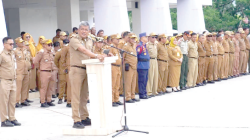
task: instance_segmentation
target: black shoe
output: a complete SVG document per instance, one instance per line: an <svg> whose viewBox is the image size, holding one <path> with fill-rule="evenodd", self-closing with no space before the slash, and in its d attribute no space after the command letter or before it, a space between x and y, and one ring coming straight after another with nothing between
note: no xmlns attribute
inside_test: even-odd
<svg viewBox="0 0 250 140"><path fill-rule="evenodd" d="M204 80L203 83L205 86L207 84L206 80Z"/></svg>
<svg viewBox="0 0 250 140"><path fill-rule="evenodd" d="M148 97L146 96L141 96L140 99L148 99Z"/></svg>
<svg viewBox="0 0 250 140"><path fill-rule="evenodd" d="M16 103L15 108L22 108L22 105L18 103Z"/></svg>
<svg viewBox="0 0 250 140"><path fill-rule="evenodd" d="M26 102L21 103L22 106L30 106L30 104L29 103L25 101Z"/></svg>
<svg viewBox="0 0 250 140"><path fill-rule="evenodd" d="M64 102L67 102L67 99L65 99Z"/></svg>
<svg viewBox="0 0 250 140"><path fill-rule="evenodd" d="M135 102L139 102L141 100L137 99L131 99Z"/></svg>
<svg viewBox="0 0 250 140"><path fill-rule="evenodd" d="M29 89L29 93L32 93L31 89L30 91Z"/></svg>
<svg viewBox="0 0 250 140"><path fill-rule="evenodd" d="M154 97L156 96L152 94L152 95L149 96Z"/></svg>
<svg viewBox="0 0 250 140"><path fill-rule="evenodd" d="M203 86L203 85L204 84L200 83L196 85Z"/></svg>
<svg viewBox="0 0 250 140"><path fill-rule="evenodd" d="M58 104L62 104L62 99L59 99Z"/></svg>
<svg viewBox="0 0 250 140"><path fill-rule="evenodd" d="M118 107L119 105L114 102L112 104L113 107Z"/></svg>
<svg viewBox="0 0 250 140"><path fill-rule="evenodd" d="M59 93L57 93L56 95L58 98L59 94Z"/></svg>
<svg viewBox="0 0 250 140"><path fill-rule="evenodd" d="M30 90L33 92L37 92L37 90L33 89Z"/></svg>
<svg viewBox="0 0 250 140"><path fill-rule="evenodd" d="M212 81L208 81L208 83L211 83L212 84L216 82Z"/></svg>
<svg viewBox="0 0 250 140"><path fill-rule="evenodd" d="M185 87L186 89L190 89L190 87Z"/></svg>
<svg viewBox="0 0 250 140"><path fill-rule="evenodd" d="M121 97L124 97L124 95L122 94L118 95Z"/></svg>
<svg viewBox="0 0 250 140"><path fill-rule="evenodd" d="M87 117L86 119L81 121L81 123L86 126L92 125L91 124L91 119L90 119Z"/></svg>
<svg viewBox="0 0 250 140"><path fill-rule="evenodd" d="M185 87L181 87L181 90L186 90L186 88Z"/></svg>
<svg viewBox="0 0 250 140"><path fill-rule="evenodd" d="M139 93L135 93L135 95L139 95Z"/></svg>
<svg viewBox="0 0 250 140"><path fill-rule="evenodd" d="M41 106L42 108L46 108L50 106L45 103L42 103Z"/></svg>
<svg viewBox="0 0 250 140"><path fill-rule="evenodd" d="M13 125L9 120L5 120L7 121L1 122L1 127L14 127L14 123Z"/></svg>
<svg viewBox="0 0 250 140"><path fill-rule="evenodd" d="M28 99L26 99L26 102L31 103L35 102Z"/></svg>
<svg viewBox="0 0 250 140"><path fill-rule="evenodd" d="M57 96L56 95L52 95L52 98L57 98Z"/></svg>
<svg viewBox="0 0 250 140"><path fill-rule="evenodd" d="M47 105L51 106L55 106L56 105L51 102L47 102Z"/></svg>
<svg viewBox="0 0 250 140"><path fill-rule="evenodd" d="M16 120L12 121L9 121L15 126L21 126L21 123L20 123Z"/></svg>
<svg viewBox="0 0 250 140"><path fill-rule="evenodd" d="M55 100L51 100L51 102L55 102Z"/></svg>
<svg viewBox="0 0 250 140"><path fill-rule="evenodd" d="M158 92L160 93L156 94L156 96L160 96L163 95L163 92Z"/></svg>
<svg viewBox="0 0 250 140"><path fill-rule="evenodd" d="M222 80L229 80L227 78L223 78Z"/></svg>
<svg viewBox="0 0 250 140"><path fill-rule="evenodd" d="M130 100L126 101L126 103L135 103L135 101L133 100Z"/></svg>
<svg viewBox="0 0 250 140"><path fill-rule="evenodd" d="M151 98L151 95L147 95L148 98Z"/></svg>
<svg viewBox="0 0 250 140"><path fill-rule="evenodd" d="M87 103L90 103L90 100L88 100Z"/></svg>
<svg viewBox="0 0 250 140"><path fill-rule="evenodd" d="M69 103L67 103L66 107L67 107L71 108L71 104Z"/></svg>
<svg viewBox="0 0 250 140"><path fill-rule="evenodd" d="M123 105L123 102L122 104L119 100L117 103L116 101L116 104L121 105Z"/></svg>
<svg viewBox="0 0 250 140"><path fill-rule="evenodd" d="M73 124L73 128L82 129L86 127L80 122L76 122Z"/></svg>

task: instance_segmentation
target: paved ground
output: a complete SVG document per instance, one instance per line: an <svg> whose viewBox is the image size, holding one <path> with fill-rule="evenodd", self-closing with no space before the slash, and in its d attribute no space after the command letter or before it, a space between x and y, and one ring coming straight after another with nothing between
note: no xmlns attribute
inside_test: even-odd
<svg viewBox="0 0 250 140"><path fill-rule="evenodd" d="M250 140L250 76L245 76L221 82L201 87L195 88L178 93L173 93L157 97L147 100L142 100L141 102L127 105L128 124L130 129L149 131L149 134L145 134L130 132L121 135L115 138L118 139L146 139L191 140ZM71 109L65 107L66 103L45 109L40 108L39 100L37 98L31 107L25 107L16 110L16 118L22 123L22 127L6 128L0 128L0 140L89 140L112 139L111 135L103 137L101 136L63 136L62 132L64 128L71 128L73 124L71 117ZM113 108L113 123L119 127L123 109L122 106L117 108Z"/></svg>

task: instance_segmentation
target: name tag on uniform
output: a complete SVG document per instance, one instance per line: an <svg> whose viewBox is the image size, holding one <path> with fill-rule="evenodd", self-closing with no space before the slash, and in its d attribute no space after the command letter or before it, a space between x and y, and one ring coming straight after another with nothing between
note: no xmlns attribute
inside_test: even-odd
<svg viewBox="0 0 250 140"><path fill-rule="evenodd" d="M48 62L47 58L45 61L46 62Z"/></svg>
<svg viewBox="0 0 250 140"><path fill-rule="evenodd" d="M181 53L177 52L177 56L180 56L180 54Z"/></svg>

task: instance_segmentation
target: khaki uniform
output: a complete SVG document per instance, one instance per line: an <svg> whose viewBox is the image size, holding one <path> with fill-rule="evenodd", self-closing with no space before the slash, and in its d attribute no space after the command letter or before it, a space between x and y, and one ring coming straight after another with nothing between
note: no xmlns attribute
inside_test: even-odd
<svg viewBox="0 0 250 140"><path fill-rule="evenodd" d="M34 63L40 72L41 86L40 93L40 97L41 103L50 102L51 102L51 98L54 91L56 80L56 75L57 69L54 63L54 59L53 52L42 49L42 50L39 51L36 56L35 59Z"/></svg>
<svg viewBox="0 0 250 140"><path fill-rule="evenodd" d="M213 79L214 80L218 80L218 50L217 46L218 46L217 42L214 42L213 48L214 46L213 50L213 54L214 64Z"/></svg>
<svg viewBox="0 0 250 140"><path fill-rule="evenodd" d="M224 48L225 53L224 56L224 72L225 78L228 78L229 70L229 50L230 52L229 43L229 39L224 39L222 43L222 44Z"/></svg>
<svg viewBox="0 0 250 140"><path fill-rule="evenodd" d="M160 43L157 44L157 52L158 68L159 72L158 79L158 90L157 88L158 93L161 92L165 92L166 90L168 79L168 69L169 65L168 63L169 59L168 54L168 50L167 45L160 42Z"/></svg>
<svg viewBox="0 0 250 140"><path fill-rule="evenodd" d="M31 58L30 54L26 49L17 47L15 51L14 50L16 61L17 66L16 75L16 87L17 85L16 93L17 97L16 98L16 103L20 103L20 96L21 98L21 103L25 102L28 97L29 91L29 72L31 68L30 58Z"/></svg>
<svg viewBox="0 0 250 140"><path fill-rule="evenodd" d="M66 81L67 85L66 89L67 89L66 93L67 93L66 95L67 99L67 103L70 104L71 102L71 95L72 97L71 92L71 87L69 75L70 67L70 55L69 48L71 47L68 46L64 47L61 51L61 60L64 68L64 65L66 65L65 70L68 70L67 74L65 71L66 75Z"/></svg>
<svg viewBox="0 0 250 140"><path fill-rule="evenodd" d="M148 96L154 94L152 95L157 95L158 93L157 94L158 84L158 71L157 54L157 43L154 43L148 42L148 44L146 44L147 49L150 57L150 67L148 73L148 80L146 90L147 90L147 94Z"/></svg>
<svg viewBox="0 0 250 140"><path fill-rule="evenodd" d="M168 50L168 55L170 59L169 62L169 71L168 86L173 87L178 87L179 85L181 70L181 65L182 63L178 61L177 60L181 58L183 58L183 56L179 46L174 46L176 47L169 47Z"/></svg>
<svg viewBox="0 0 250 140"><path fill-rule="evenodd" d="M199 54L198 63L198 75L197 82L195 83L199 84L203 82L206 78L205 77L205 62L206 52L204 46L205 45L200 42L198 42L198 56Z"/></svg>
<svg viewBox="0 0 250 140"><path fill-rule="evenodd" d="M115 63L112 63L112 102L118 102L119 100L119 91L120 85L121 81L120 83L121 77L120 79L121 75L121 60L119 50L118 50L114 48L109 48L110 50L110 54L111 52L114 56L118 56L118 58Z"/></svg>
<svg viewBox="0 0 250 140"><path fill-rule="evenodd" d="M59 42L60 36L57 36L53 37L53 43L58 42Z"/></svg>
<svg viewBox="0 0 250 140"><path fill-rule="evenodd" d="M62 59L61 54L62 52L60 48L58 51L59 52L56 52L54 60L54 62L58 69L59 86L59 94L58 98L61 99L63 99L64 93L65 95L65 101L67 98L67 86L66 75L65 71L66 67L66 63L63 63L61 57Z"/></svg>
<svg viewBox="0 0 250 140"><path fill-rule="evenodd" d="M188 43L188 50L187 48L188 54L188 68L187 85L189 87L195 87L196 85L196 83L198 75L198 47L196 42L190 41Z"/></svg>
<svg viewBox="0 0 250 140"><path fill-rule="evenodd" d="M62 41L59 37L58 41L60 44L60 48L63 48L64 44L63 43L63 39Z"/></svg>
<svg viewBox="0 0 250 140"><path fill-rule="evenodd" d="M123 93L123 85L122 74L120 77L120 83L119 94L122 95ZM119 43L117 47L118 48L123 49L124 45L127 44L122 38L120 41L119 39ZM121 73L122 71L122 66L120 69Z"/></svg>
<svg viewBox="0 0 250 140"><path fill-rule="evenodd" d="M244 64L246 57L246 46L244 40L245 39L239 39L240 54L239 59L239 71L241 74L244 73L245 69L244 68Z"/></svg>
<svg viewBox="0 0 250 140"><path fill-rule="evenodd" d="M82 64L81 60L85 60L90 58L85 54L79 51L77 49L83 45L87 49L93 51L93 42L90 38L84 39L82 39L79 35L75 35L77 36L71 38L69 45L70 46L69 50L70 54L70 64L71 66L69 74L71 87L71 91L72 99L71 103L72 107L72 117L75 123L76 122L80 122L81 120L85 120L89 115L87 108L88 94L88 85L86 69L86 65Z"/></svg>
<svg viewBox="0 0 250 140"><path fill-rule="evenodd" d="M16 74L15 59L14 52L12 51L10 52L4 49L0 54L0 97L0 114L1 122L3 122L7 120L13 121L16 120L15 118L15 114L16 94Z"/></svg>
<svg viewBox="0 0 250 140"><path fill-rule="evenodd" d="M223 79L225 78L224 71L225 71L224 68L225 70L224 65L225 67L224 62L224 53L225 55L224 46L223 48L222 42L218 42L217 40L218 57L218 78Z"/></svg>
<svg viewBox="0 0 250 140"><path fill-rule="evenodd" d="M137 70L137 57L135 57L125 53L124 56L124 61L125 65L127 63L130 65L129 70L130 71L125 71L124 77L125 79L125 91L126 101L128 101L132 99L135 99L135 90L136 86ZM134 44L128 43L122 48L126 51L131 53L131 54L137 55L136 48L134 48Z"/></svg>
<svg viewBox="0 0 250 140"><path fill-rule="evenodd" d="M234 74L233 73L234 63L234 59L235 55L234 57L235 49L234 43L230 38L229 43L229 47L230 45L229 52L229 76L233 76Z"/></svg>
<svg viewBox="0 0 250 140"><path fill-rule="evenodd" d="M240 51L239 40L237 40L234 42L235 48L235 52L234 67L234 76L238 76L240 74L239 67L239 63Z"/></svg>
<svg viewBox="0 0 250 140"><path fill-rule="evenodd" d="M206 59L205 63L206 61L205 71L206 79L209 81L213 81L213 75L214 67L213 69L214 65L213 52L213 47L214 49L213 44L213 42L211 41L206 41L204 44L204 45L206 52Z"/></svg>
<svg viewBox="0 0 250 140"><path fill-rule="evenodd" d="M246 47L246 56L244 64L244 73L248 72L247 71L247 68L249 57L250 44L248 39L246 36L244 39ZM248 65L248 67L249 67L249 66Z"/></svg>

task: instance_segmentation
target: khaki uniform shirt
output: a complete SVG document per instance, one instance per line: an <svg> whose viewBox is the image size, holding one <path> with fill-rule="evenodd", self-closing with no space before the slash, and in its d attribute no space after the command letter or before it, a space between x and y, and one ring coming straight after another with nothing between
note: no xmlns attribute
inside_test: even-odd
<svg viewBox="0 0 250 140"><path fill-rule="evenodd" d="M244 39L247 51L248 50L250 50L250 45L249 41L247 37L244 38Z"/></svg>
<svg viewBox="0 0 250 140"><path fill-rule="evenodd" d="M121 65L121 56L118 49L117 49L110 47L109 49L111 54L112 53L114 56L118 56L118 58L115 63L113 63L111 64ZM115 45L112 46L117 47Z"/></svg>
<svg viewBox="0 0 250 140"><path fill-rule="evenodd" d="M14 51L16 60L17 68L16 72L17 76L19 74L27 75L29 70L31 69L31 62L30 60L31 56L29 52L26 50L28 49L22 48L17 47Z"/></svg>
<svg viewBox="0 0 250 140"><path fill-rule="evenodd" d="M53 39L53 43L58 42L59 42L60 36L59 37L55 36Z"/></svg>
<svg viewBox="0 0 250 140"><path fill-rule="evenodd" d="M235 48L234 43L230 38L229 43L229 47L230 45L229 51L230 53L234 53L235 52Z"/></svg>
<svg viewBox="0 0 250 140"><path fill-rule="evenodd" d="M75 66L86 67L84 66L86 65L82 64L82 60L90 59L90 57L83 53L79 51L78 50L79 47L83 46L87 49L91 51L93 51L93 41L89 38L83 39L78 35L74 36L76 37L71 38L69 45L70 47L69 51L70 53L70 64L71 66Z"/></svg>
<svg viewBox="0 0 250 140"><path fill-rule="evenodd" d="M227 53L229 52L229 44L228 39L224 39L222 43L223 46L226 54Z"/></svg>
<svg viewBox="0 0 250 140"><path fill-rule="evenodd" d="M157 58L157 43L154 43L148 42L146 45L150 58Z"/></svg>
<svg viewBox="0 0 250 140"><path fill-rule="evenodd" d="M160 43L157 44L157 58L162 60L169 61L168 51L166 50L168 50L167 45L160 42Z"/></svg>
<svg viewBox="0 0 250 140"><path fill-rule="evenodd" d="M213 41L206 41L204 44L206 52L206 56L212 56L213 54Z"/></svg>
<svg viewBox="0 0 250 140"><path fill-rule="evenodd" d="M13 51L10 52L4 49L0 54L0 79L13 80L16 78L16 63L15 56Z"/></svg>
<svg viewBox="0 0 250 140"><path fill-rule="evenodd" d="M206 52L205 49L204 44L203 44L200 42L198 42L198 55L201 57L205 57L206 56Z"/></svg>
<svg viewBox="0 0 250 140"><path fill-rule="evenodd" d="M124 53L124 61L125 63L129 63L131 67L131 68L136 70L137 68L137 57L130 55L126 53ZM134 55L137 55L136 48L134 48L134 44L127 43L123 48L124 50Z"/></svg>
<svg viewBox="0 0 250 140"><path fill-rule="evenodd" d="M240 51L245 51L246 50L246 46L244 40L245 39L239 39L239 43Z"/></svg>
<svg viewBox="0 0 250 140"><path fill-rule="evenodd" d="M187 49L188 53L188 57L197 58L198 58L198 47L196 42L190 41L188 43L188 48Z"/></svg>
<svg viewBox="0 0 250 140"><path fill-rule="evenodd" d="M62 48L61 53L61 59L63 66L65 63L65 68L69 70L70 68L70 57L69 46L64 46L66 47Z"/></svg>
<svg viewBox="0 0 250 140"><path fill-rule="evenodd" d="M126 43L122 38L119 42L118 46L117 47L117 48L122 49L123 49L123 48Z"/></svg>
<svg viewBox="0 0 250 140"><path fill-rule="evenodd" d="M37 53L37 54L35 58L34 63L38 69L39 70L57 70L56 66L54 62L54 58L53 53L52 51L48 51L44 49L43 49L41 50Z"/></svg>
<svg viewBox="0 0 250 140"><path fill-rule="evenodd" d="M219 56L220 55L224 55L225 51L224 50L224 46L223 48L222 42L218 42L217 40L217 47Z"/></svg>
<svg viewBox="0 0 250 140"><path fill-rule="evenodd" d="M102 49L96 48L94 45L94 51L92 51L96 54L103 54L103 50L105 49L101 48Z"/></svg>
<svg viewBox="0 0 250 140"><path fill-rule="evenodd" d="M62 54L61 56L62 52L62 49L59 49L56 53L54 58L54 62L58 69L58 71L59 69L58 74L62 75L60 74L67 74L65 73L66 65L67 64L62 61Z"/></svg>
<svg viewBox="0 0 250 140"><path fill-rule="evenodd" d="M62 40L59 38L58 42L60 43L60 48L63 48L64 45Z"/></svg>

